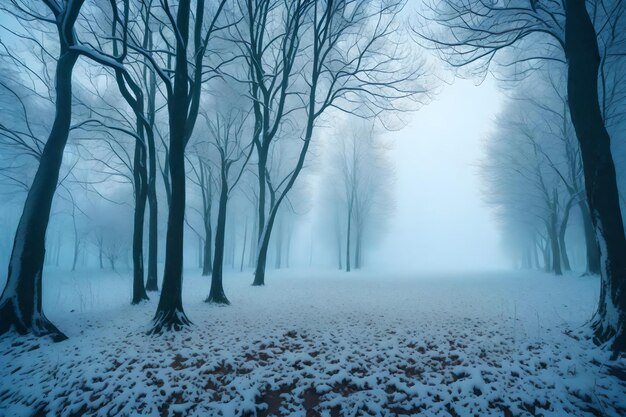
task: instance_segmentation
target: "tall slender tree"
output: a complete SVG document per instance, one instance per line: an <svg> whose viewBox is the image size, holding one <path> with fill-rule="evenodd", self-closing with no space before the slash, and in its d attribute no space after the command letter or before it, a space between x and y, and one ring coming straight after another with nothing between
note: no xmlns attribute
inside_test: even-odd
<svg viewBox="0 0 626 417"><path fill-rule="evenodd" d="M41 15L39 9L26 2L14 3L16 10L16 16L27 20L32 19L49 23L55 27L59 45L55 73L55 113L53 125L40 157L37 171L28 193L16 232L9 264L7 281L0 300L0 334L8 331L13 328L22 334L31 333L37 336L49 335L57 342L67 337L46 318L42 306L42 287L43 265L45 257L45 236L63 157L63 152L69 136L72 112L72 76L74 67L80 55L74 48L78 43L74 27L85 0L69 1L62 5L55 1L42 0L51 15Z"/></svg>

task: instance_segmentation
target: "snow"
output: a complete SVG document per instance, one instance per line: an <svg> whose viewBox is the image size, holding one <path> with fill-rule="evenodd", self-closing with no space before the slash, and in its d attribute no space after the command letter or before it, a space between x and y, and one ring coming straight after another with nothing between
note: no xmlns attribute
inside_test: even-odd
<svg viewBox="0 0 626 417"><path fill-rule="evenodd" d="M188 330L156 336L146 335L159 298L152 292L150 301L131 307L132 273L47 271L44 280L44 310L48 316L70 339L60 343L12 334L0 337L0 416L29 416L40 409L53 416L87 415L214 416L278 415L283 416L384 416L407 415L434 416L595 416L618 416L626 414L626 381L620 380L612 370L626 367L624 360L610 361L610 353L591 344L587 322L593 313L599 292L599 278L570 275L560 277L534 272L411 275L380 272L268 271L266 287L251 287L251 273L229 273L223 282L232 306L215 306L204 303L210 281L194 270L185 272L183 304L194 325Z"/></svg>

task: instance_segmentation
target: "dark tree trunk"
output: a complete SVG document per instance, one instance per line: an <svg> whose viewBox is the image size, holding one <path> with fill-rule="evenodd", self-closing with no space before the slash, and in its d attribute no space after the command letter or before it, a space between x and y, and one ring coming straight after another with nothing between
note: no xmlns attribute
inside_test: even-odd
<svg viewBox="0 0 626 417"><path fill-rule="evenodd" d="M146 135L148 147L148 185L147 196L149 204L148 250L148 262L146 288L147 291L158 291L158 202L156 188L156 163L157 157L154 134L150 133ZM152 127L154 126L155 108L155 85L154 74L150 73L150 82L148 96L148 119Z"/></svg>
<svg viewBox="0 0 626 417"><path fill-rule="evenodd" d="M166 240L166 255L162 288L153 326L149 333L159 333L163 330L179 330L191 323L184 312L182 302L182 288L185 200L185 150L187 139L189 135L187 123L189 101L188 90L189 80L187 54L187 43L189 36L190 0L180 0L176 19L179 36L176 45L176 64L174 72L174 84L172 96L168 98L169 134L169 167L171 183L171 198L169 210Z"/></svg>
<svg viewBox="0 0 626 417"><path fill-rule="evenodd" d="M13 328L20 334L32 333L37 336L49 335L56 341L65 340L66 336L53 325L45 316L42 307L42 284L43 264L45 257L45 237L50 215L51 207L57 185L62 159L70 128L72 105L72 72L78 56L71 53L62 45L56 68L56 80L55 84L56 102L54 123L40 159L39 165L25 202L24 207L16 232L8 269L8 277L0 301L0 335Z"/></svg>
<svg viewBox="0 0 626 417"><path fill-rule="evenodd" d="M222 167L220 193L215 239L215 249L212 272L210 293L205 302L220 304L231 304L224 293L223 284L223 268L224 260L225 238L226 221L228 194L227 173Z"/></svg>
<svg viewBox="0 0 626 417"><path fill-rule="evenodd" d="M265 286L265 271L271 234L275 220L277 211L277 207L273 207L269 214L268 222L267 223L261 234L261 238L257 244L258 246L254 277L253 286Z"/></svg>
<svg viewBox="0 0 626 417"><path fill-rule="evenodd" d="M171 169L170 166L170 155L169 148L165 148L165 162L161 173L165 190L166 200L168 207L171 205L172 195L170 176ZM168 218L169 220L169 215Z"/></svg>
<svg viewBox="0 0 626 417"><path fill-rule="evenodd" d="M213 180L211 171L206 168L203 161L199 158L200 175L200 184L203 207L203 219L205 236L204 241L203 255L202 276L209 276L213 267L212 252L212 193L213 195L212 188ZM207 176L207 170L209 173Z"/></svg>
<svg viewBox="0 0 626 417"><path fill-rule="evenodd" d="M566 240L566 234L571 208L573 204L574 200L570 199L564 208L563 213L563 218L560 224L559 229L558 240L560 248L561 257L563 265L563 270L567 271L571 271L571 267L568 254L567 255Z"/></svg>
<svg viewBox="0 0 626 417"><path fill-rule="evenodd" d="M620 208L615 169L610 146L610 138L603 120L598 97L598 75L600 60L596 33L583 0L566 0L566 42L565 51L568 62L568 100L571 117L580 146L584 172L587 200L601 256L601 287L599 303L593 322L594 335L597 343L609 343L615 352L626 352L626 241Z"/></svg>
<svg viewBox="0 0 626 417"><path fill-rule="evenodd" d="M589 274L600 275L600 255L597 240L596 240L590 212L586 201L580 201L579 206L583 222L586 250L586 273Z"/></svg>
<svg viewBox="0 0 626 417"><path fill-rule="evenodd" d="M170 204L166 242L166 253L162 288L158 307L154 320L154 327L150 332L157 333L163 330L179 330L190 323L184 312L182 304L182 280L183 258L184 228L185 196L184 137L180 132L171 127L170 167L172 198ZM170 125L176 127L176 114L170 117Z"/></svg>
<svg viewBox="0 0 626 417"><path fill-rule="evenodd" d="M257 262L255 268L254 280L252 284L254 286L265 286L265 269L267 261L267 256L269 245L269 236L270 236L273 224L273 218L270 212L270 217L264 231L261 235L261 239L258 244Z"/></svg>
<svg viewBox="0 0 626 417"><path fill-rule="evenodd" d="M135 199L132 257L133 261L133 291L132 304L136 304L149 299L146 293L144 281L143 243L144 233L145 213L147 198L147 189L146 150L145 145L139 140L135 140L135 146L133 168L133 172ZM142 128L139 120L137 123L137 130L139 137L143 139Z"/></svg>
<svg viewBox="0 0 626 417"><path fill-rule="evenodd" d="M259 148L257 147L258 162L257 163L257 172L259 183L259 191L257 205L257 216L258 224L257 228L259 247L263 237L263 233L266 226L265 222L266 198L266 179L265 175L266 171L267 153L264 147Z"/></svg>
<svg viewBox="0 0 626 417"><path fill-rule="evenodd" d="M206 276L210 275L213 267L212 250L212 229L209 218L208 224L205 222L205 238L204 242L203 255L202 276Z"/></svg>
<svg viewBox="0 0 626 417"><path fill-rule="evenodd" d="M552 252L550 271L557 275L562 275L561 256L559 244L558 240L557 225L557 217L556 212L552 211L548 225L548 232L550 248L551 254Z"/></svg>

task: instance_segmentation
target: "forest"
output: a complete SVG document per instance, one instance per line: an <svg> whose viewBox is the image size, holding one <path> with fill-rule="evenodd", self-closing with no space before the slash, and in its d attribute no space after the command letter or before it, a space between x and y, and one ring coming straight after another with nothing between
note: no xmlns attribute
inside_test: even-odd
<svg viewBox="0 0 626 417"><path fill-rule="evenodd" d="M626 2L617 0L3 0L0 11L0 416L546 416L626 416L626 50Z"/></svg>

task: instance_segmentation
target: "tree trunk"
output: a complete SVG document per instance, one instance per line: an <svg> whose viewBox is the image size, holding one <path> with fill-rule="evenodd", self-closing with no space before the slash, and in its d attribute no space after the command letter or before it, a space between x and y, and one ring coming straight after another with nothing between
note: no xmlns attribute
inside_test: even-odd
<svg viewBox="0 0 626 417"><path fill-rule="evenodd" d="M220 196L216 229L215 242L215 250L212 273L210 293L205 302L220 304L230 304L223 290L223 266L224 260L225 238L226 221L228 194L227 173L222 167L221 179Z"/></svg>
<svg viewBox="0 0 626 417"><path fill-rule="evenodd" d="M257 147L258 162L257 163L257 172L259 183L259 191L257 205L257 215L258 223L257 230L258 236L257 236L259 244L263 238L263 232L266 226L265 222L266 190L266 176L265 178L266 169L267 153L265 149Z"/></svg>
<svg viewBox="0 0 626 417"><path fill-rule="evenodd" d="M548 224L548 232L550 247L552 255L550 271L557 275L562 275L561 257L559 244L558 240L557 225L557 216L553 208L550 216L550 220Z"/></svg>
<svg viewBox="0 0 626 417"><path fill-rule="evenodd" d="M153 130L146 135L148 148L148 190L149 216L148 239L148 262L146 288L147 291L158 291L158 201L156 187L156 167L158 155L157 156L154 134ZM153 72L149 70L148 103L148 118L150 126L154 128L155 112L156 80Z"/></svg>
<svg viewBox="0 0 626 417"><path fill-rule="evenodd" d="M563 218L560 224L559 229L558 239L563 267L564 271L571 271L571 267L568 254L567 255L566 241L565 239L571 208L573 204L573 199L570 199L564 208L563 213Z"/></svg>
<svg viewBox="0 0 626 417"><path fill-rule="evenodd" d="M133 168L133 175L135 186L135 201L132 254L133 266L133 295L131 304L136 304L149 299L146 293L144 282L143 244L145 216L147 197L146 150L144 144L139 140L135 140L135 146ZM137 125L137 130L139 137L143 139L143 128L138 120Z"/></svg>
<svg viewBox="0 0 626 417"><path fill-rule="evenodd" d="M212 255L213 257L212 246L212 229L210 217L205 219L205 231L204 250L202 272L202 276L206 276L210 275L213 267L213 262Z"/></svg>
<svg viewBox="0 0 626 417"><path fill-rule="evenodd" d="M199 156L198 160L200 172L199 178L203 208L202 215L203 213L204 239L203 257L202 272L202 276L209 276L213 267L212 262L212 226L211 222L212 214L212 186L213 180L211 172L205 165ZM207 170L209 173L207 176Z"/></svg>
<svg viewBox="0 0 626 417"><path fill-rule="evenodd" d="M273 222L271 212L270 217L264 231L261 235L261 239L258 244L259 245L258 250L254 276L253 286L265 286L265 269L267 261L267 256L269 245L269 236L271 233Z"/></svg>
<svg viewBox="0 0 626 417"><path fill-rule="evenodd" d="M589 274L600 275L600 255L594 229L591 218L591 216L587 202L580 200L579 205L583 222L586 250L586 273Z"/></svg>
<svg viewBox="0 0 626 417"><path fill-rule="evenodd" d="M187 138L190 133L186 131L187 117L187 109L189 104L188 89L189 80L187 54L187 41L189 37L190 0L180 0L176 19L179 35L176 45L176 64L174 72L174 86L172 95L168 101L168 110L170 134L169 141L169 165L171 184L171 196L166 239L166 254L162 289L152 329L148 333L160 333L163 329L170 330L179 330L191 323L184 312L182 302L182 286L185 202L186 195L185 184L185 150Z"/></svg>
<svg viewBox="0 0 626 417"><path fill-rule="evenodd" d="M593 320L594 338L597 343L609 343L614 352L626 352L626 241L620 208L615 169L610 146L610 138L603 120L598 97L598 74L600 59L595 30L583 0L566 0L566 34L565 51L568 62L568 101L572 120L580 146L584 172L587 200L601 256L601 292L597 310Z"/></svg>
<svg viewBox="0 0 626 417"><path fill-rule="evenodd" d="M42 284L43 264L45 257L45 236L49 220L52 202L56 189L64 151L70 129L72 105L72 72L77 59L76 55L68 51L62 46L56 68L56 102L54 123L40 159L39 165L25 202L24 207L16 232L8 268L8 277L0 301L0 335L14 328L20 334L32 333L37 336L49 335L56 341L65 340L66 336L53 325L45 316L42 307Z"/></svg>
<svg viewBox="0 0 626 417"><path fill-rule="evenodd" d="M182 304L182 280L183 258L184 229L185 195L185 179L183 135L172 128L171 133L170 155L171 197L166 240L166 254L161 295L154 320L154 327L150 332L157 333L164 329L169 330L179 330L190 323L184 312ZM169 122L173 127L176 124ZM175 120L175 116L170 118Z"/></svg>

